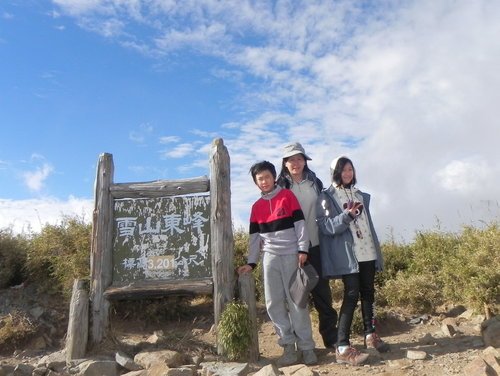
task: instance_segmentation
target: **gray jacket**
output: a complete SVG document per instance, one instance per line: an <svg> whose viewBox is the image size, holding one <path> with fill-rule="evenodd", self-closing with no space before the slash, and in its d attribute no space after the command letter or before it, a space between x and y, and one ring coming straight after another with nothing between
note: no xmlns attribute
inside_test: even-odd
<svg viewBox="0 0 500 376"><path fill-rule="evenodd" d="M353 219L346 210L342 210L335 200L334 196L335 188L331 185L329 188L321 192L317 200L316 209L317 222L319 230L319 236L322 265L322 275L326 278L340 278L344 275L359 272L358 264L353 247L354 242L352 233L348 225ZM383 260L380 245L375 231L373 225L369 209L370 195L362 192L358 190L357 194L362 195L364 206L368 219L371 232L375 245L377 255L376 266L377 271L381 271L383 267Z"/></svg>

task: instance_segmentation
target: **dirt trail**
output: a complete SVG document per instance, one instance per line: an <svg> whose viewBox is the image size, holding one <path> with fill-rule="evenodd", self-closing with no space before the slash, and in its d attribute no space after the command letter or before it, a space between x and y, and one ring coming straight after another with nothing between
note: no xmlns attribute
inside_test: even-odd
<svg viewBox="0 0 500 376"><path fill-rule="evenodd" d="M463 368L468 364L484 349L479 327L479 318L472 320L459 320L458 331L453 337L446 337L441 329L441 319L432 317L425 323L414 325L410 325L398 318L388 319L380 323L380 334L391 347L391 352L380 354L373 350L368 351L371 355L366 364L358 367L336 364L334 352L324 348L315 323L313 323L319 364L311 367L321 375L391 375L418 375L435 376L463 374ZM281 348L276 345L276 337L271 323L266 321L259 332L259 340L260 352L263 356L259 363L263 365L277 359L281 353ZM407 350L415 350L424 351L428 354L426 360L411 360L406 358ZM353 336L353 345L362 350L363 340L361 336Z"/></svg>
<svg viewBox="0 0 500 376"><path fill-rule="evenodd" d="M432 317L420 324L412 325L408 323L409 317L395 314L379 323L379 332L383 339L391 345L391 351L382 355L370 350L371 355L366 365L357 367L336 364L334 353L324 348L317 329L317 323L313 316L314 335L317 347L318 364L310 367L320 375L411 375L441 376L463 374L464 367L480 354L484 347L480 333L480 324L482 317L478 316L449 318L455 323L456 334L452 337L446 336L441 328L444 315ZM165 335L169 348L179 350L192 355L204 354L210 358L215 359L215 336L211 328L213 321L213 305L207 301L193 309L186 317L159 323L150 322L112 319L111 338L104 344L87 355L110 354L117 350L127 350L127 343L139 343L146 340L156 331L161 330ZM263 308L259 308L259 319L261 323L259 330L259 348L261 356L258 364L252 364L252 370L257 370L274 361L281 355L274 329ZM4 290L0 297L0 305L3 310L14 306L29 312L33 305L39 306L41 301L30 293ZM53 313L54 304L50 304L51 308L43 307L43 318L49 313L55 321L47 327L53 332L44 334L53 337L53 342L44 352L57 351L63 347L66 321L60 317L65 311ZM32 343L15 352L22 354L16 357L9 353L2 351L0 361L8 363L19 363L19 359L42 352L29 350ZM426 360L407 360L407 350L418 350L427 352ZM361 350L362 336L352 336L353 344Z"/></svg>

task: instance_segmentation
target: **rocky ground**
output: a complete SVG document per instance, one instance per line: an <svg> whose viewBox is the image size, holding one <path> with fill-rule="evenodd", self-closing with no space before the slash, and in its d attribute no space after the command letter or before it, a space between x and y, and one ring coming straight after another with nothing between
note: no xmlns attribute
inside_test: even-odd
<svg viewBox="0 0 500 376"><path fill-rule="evenodd" d="M366 364L358 367L336 364L334 353L322 347L320 338L315 329L319 364L309 368L321 375L425 375L430 376L463 374L468 365L475 359L482 354L485 346L481 333L481 323L484 318L465 311L462 316L448 317L444 315L438 316L431 316L425 315L417 319L418 324L409 324L411 318L396 314L380 323L380 334L391 347L391 352L380 354L375 351L369 351L371 356ZM264 322L258 335L263 365L278 358L282 350L275 345L276 337L269 322ZM362 337L354 336L354 345L362 350ZM420 357L424 359L411 359Z"/></svg>
<svg viewBox="0 0 500 376"><path fill-rule="evenodd" d="M382 355L370 350L371 356L365 365L356 367L336 364L334 353L323 347L314 321L314 330L319 363L306 369L312 375L421 375L432 376L469 374L478 375L500 375L498 342L500 338L499 330L485 339L481 326L485 318L461 307L455 307L434 315L410 316L396 311L380 322L380 335L391 345L391 351ZM215 349L215 337L212 326L213 321L212 306L208 300L193 303L191 314L185 317L157 322L145 322L141 320L112 319L110 335L106 342L88 352L87 358L114 359L117 351L133 359L138 352L146 350L167 349L189 356L195 361L223 361L217 357ZM64 348L64 335L67 323L56 302L46 299L38 300L32 289L20 287L16 289L0 291L0 317L5 317L10 309L23 310L38 324L39 330L30 341L15 349L0 344L0 376L12 374L15 366L20 363L36 366L45 355L55 353ZM246 373L256 373L267 365L274 363L281 353L281 348L277 345L274 330L262 307L260 311L259 346L261 357L258 362L248 365ZM59 372L39 368L37 375L50 375L69 374L68 368ZM362 337L354 336L354 346L362 348ZM490 343L498 348L485 350ZM119 367L119 375L129 372ZM486 358L491 360L487 365L480 360ZM494 326L498 329L498 319Z"/></svg>

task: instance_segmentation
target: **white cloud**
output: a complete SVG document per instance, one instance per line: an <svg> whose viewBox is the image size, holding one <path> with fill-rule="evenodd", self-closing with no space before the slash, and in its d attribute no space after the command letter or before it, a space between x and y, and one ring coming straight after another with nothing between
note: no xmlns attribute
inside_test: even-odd
<svg viewBox="0 0 500 376"><path fill-rule="evenodd" d="M113 37L122 34L125 26L124 23L117 19L110 19L100 24L98 29L96 30L95 31L101 34L106 37Z"/></svg>
<svg viewBox="0 0 500 376"><path fill-rule="evenodd" d="M232 129L238 129L240 124L236 122L229 122L227 123L221 124L221 128Z"/></svg>
<svg viewBox="0 0 500 376"><path fill-rule="evenodd" d="M81 16L90 13L97 12L101 12L110 13L110 6L109 1L94 0L53 0L54 3L61 7L64 11L71 15L76 16Z"/></svg>
<svg viewBox="0 0 500 376"><path fill-rule="evenodd" d="M325 51L322 57L312 60L309 69L314 75L294 74L287 77L293 87L305 89L294 91L297 109L290 122L283 122L288 131L272 130L272 120L265 119L257 128L252 122L242 126L241 136L236 140L225 140L228 147L236 150L231 153L231 161L242 166L231 167L234 172L233 184L242 198L233 198L233 206L245 213L243 202L250 204L253 190L246 170L253 159L266 157L279 166L279 156L274 149L287 140L300 140L313 157L312 166L327 184L329 179L327 166L334 155L347 154L354 159L360 173L360 187L372 191L374 216L382 237L386 239L392 228L398 238L411 238L416 230L428 229L435 225L437 217L453 231L463 224L473 224L499 218L498 201L499 172L490 161L498 160L496 122L498 111L492 100L499 100L500 77L493 65L500 63L500 48L495 38L484 38L500 31L490 12L500 15L500 8L489 2L482 2L484 12L476 18L471 17L468 8L475 14L479 6L464 2L453 3L453 8L445 9L443 3L420 2L392 17L391 23L367 24L355 31L354 39L343 41L339 50ZM272 69L258 60L274 51L267 47L264 55L253 49L259 59L246 54L245 58L257 63L251 71L258 74L272 73ZM458 198L449 192L452 186L468 193ZM344 140L359 140L351 146ZM280 90L269 91L279 98ZM272 77L276 82L282 78L277 74ZM441 30L444 22L448 30Z"/></svg>
<svg viewBox="0 0 500 376"><path fill-rule="evenodd" d="M211 44L211 48L216 48L219 43L224 42L225 32L225 27L221 24L211 24L213 25L200 26L195 29L187 31L169 30L155 40L156 47L163 52L171 52L186 47L197 47L205 50L209 43Z"/></svg>
<svg viewBox="0 0 500 376"><path fill-rule="evenodd" d="M46 179L50 176L54 169L50 164L46 163L39 167L34 171L23 172L23 179L28 188L33 191L40 191L43 187Z"/></svg>
<svg viewBox="0 0 500 376"><path fill-rule="evenodd" d="M194 129L189 132L197 136L204 138L210 138L212 139L217 137L219 133L215 132L209 132L198 129Z"/></svg>
<svg viewBox="0 0 500 376"><path fill-rule="evenodd" d="M435 173L435 179L436 183L441 185L445 190L454 191L467 195L479 191L488 186L488 183L490 175L495 169L491 167L484 161L473 160L469 161L464 161L456 160L450 162L443 168Z"/></svg>
<svg viewBox="0 0 500 376"><path fill-rule="evenodd" d="M154 57L186 49L223 59L223 67L212 70L214 77L238 84L241 91L235 103L242 115L221 125L222 130L231 130L231 135L224 135L231 159L233 217L246 221L251 202L259 195L248 173L250 165L260 159L267 159L280 166L280 146L291 140L301 141L313 159L310 164L326 184L329 179L328 163L335 155L346 154L353 158L359 174L360 188L372 192L374 220L383 239L393 230L395 235L408 239L418 230L433 227L437 219L456 230L460 225L498 218L500 174L496 162L500 157L497 144L500 94L500 43L500 2L492 0L484 0L381 2L369 7L354 1L280 2L222 2L207 0L196 2L143 1L135 0L80 1L56 0L61 10L97 25L116 18L123 23L123 32L118 41ZM162 157L181 158L198 153L198 144L184 143L162 153ZM149 33L134 33L134 26L148 29Z"/></svg>
<svg viewBox="0 0 500 376"><path fill-rule="evenodd" d="M180 137L176 136L163 136L162 138L161 136L159 141L161 144L176 143L180 141Z"/></svg>
<svg viewBox="0 0 500 376"><path fill-rule="evenodd" d="M195 150L195 146L193 144L187 143L183 143L176 146L171 150L166 150L162 152L162 156L164 157L173 158L181 158L186 156L190 154Z"/></svg>
<svg viewBox="0 0 500 376"><path fill-rule="evenodd" d="M129 132L129 139L135 143L140 144L144 144L149 136L151 135L154 129L150 124L146 123L143 123L139 125L139 130L134 130Z"/></svg>
<svg viewBox="0 0 500 376"><path fill-rule="evenodd" d="M63 215L73 216L77 216L88 222L92 221L93 200L70 196L65 200L47 197L38 199L16 200L12 200L0 199L0 228L11 228L16 233L28 233L32 231L39 232L44 225L49 224L54 225L60 223Z"/></svg>

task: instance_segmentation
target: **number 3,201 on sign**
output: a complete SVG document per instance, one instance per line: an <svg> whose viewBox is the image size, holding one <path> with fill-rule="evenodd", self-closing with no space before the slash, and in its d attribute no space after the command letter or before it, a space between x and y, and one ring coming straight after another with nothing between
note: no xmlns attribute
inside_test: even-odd
<svg viewBox="0 0 500 376"><path fill-rule="evenodd" d="M147 258L147 269L156 271L163 270L174 270L175 268L175 263L174 256L172 255L167 255L165 256L151 256Z"/></svg>

